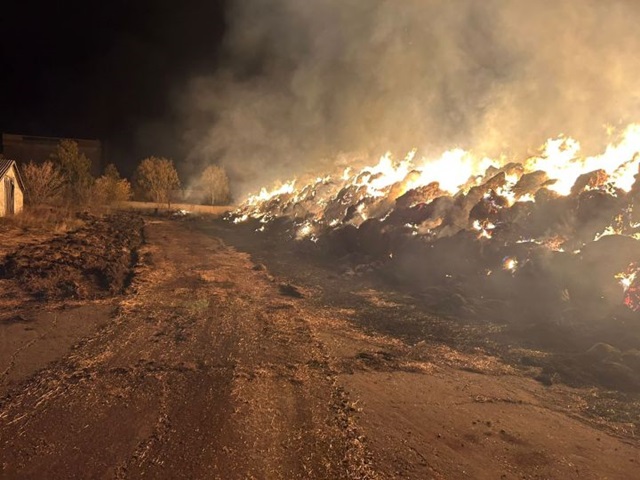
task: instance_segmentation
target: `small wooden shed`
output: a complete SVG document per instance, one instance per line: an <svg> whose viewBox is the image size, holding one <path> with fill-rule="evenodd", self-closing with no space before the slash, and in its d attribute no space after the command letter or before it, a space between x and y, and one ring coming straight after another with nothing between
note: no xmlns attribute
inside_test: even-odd
<svg viewBox="0 0 640 480"><path fill-rule="evenodd" d="M24 185L19 173L15 160L0 159L0 217L10 215L21 212L23 208L24 198Z"/></svg>

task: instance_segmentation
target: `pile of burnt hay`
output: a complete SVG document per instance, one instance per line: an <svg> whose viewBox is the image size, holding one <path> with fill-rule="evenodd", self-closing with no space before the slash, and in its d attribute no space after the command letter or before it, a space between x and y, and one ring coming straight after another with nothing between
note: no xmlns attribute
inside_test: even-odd
<svg viewBox="0 0 640 480"><path fill-rule="evenodd" d="M143 222L139 216L119 213L100 217L87 216L83 227L41 243L22 246L0 260L0 278L14 282L25 292L34 298L43 300L58 299L94 299L108 297L122 292L130 282L133 267L137 261L137 250L143 240Z"/></svg>

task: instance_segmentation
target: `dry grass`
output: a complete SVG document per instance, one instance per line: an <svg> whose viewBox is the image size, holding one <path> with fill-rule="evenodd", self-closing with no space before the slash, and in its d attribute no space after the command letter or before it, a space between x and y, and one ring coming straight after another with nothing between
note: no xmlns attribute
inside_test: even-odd
<svg viewBox="0 0 640 480"><path fill-rule="evenodd" d="M57 234L80 228L84 223L76 214L75 210L67 207L35 206L33 207L26 207L20 214L0 219L0 230L4 227L12 227L30 231L39 231L43 230L48 232Z"/></svg>
<svg viewBox="0 0 640 480"><path fill-rule="evenodd" d="M84 223L76 214L74 210L62 207L39 206L41 207L26 207L21 213L8 217L0 217L0 257L21 245L40 242L52 237L80 228Z"/></svg>
<svg viewBox="0 0 640 480"><path fill-rule="evenodd" d="M215 206L175 203L171 203L171 210L184 210L192 213L216 215L222 215L227 212L233 210L235 206ZM125 202L120 202L116 205L123 210L133 210L152 211L156 209L160 211L167 211L166 204L161 204L150 202L127 201Z"/></svg>

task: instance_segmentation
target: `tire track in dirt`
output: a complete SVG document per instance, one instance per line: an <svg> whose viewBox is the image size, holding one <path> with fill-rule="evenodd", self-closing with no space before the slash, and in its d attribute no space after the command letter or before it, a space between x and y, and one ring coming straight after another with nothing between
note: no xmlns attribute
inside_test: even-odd
<svg viewBox="0 0 640 480"><path fill-rule="evenodd" d="M115 478L369 478L373 476L349 408L347 395L339 389L320 342L313 335L308 324L309 313L294 300L280 296L277 283L265 272L254 270L248 256L224 246L221 242L192 229L188 222L152 221L144 228L148 243L139 250L141 262L129 296L121 303L117 317L94 335L76 345L72 353L37 374L7 395L0 403L0 476L6 478Z"/></svg>

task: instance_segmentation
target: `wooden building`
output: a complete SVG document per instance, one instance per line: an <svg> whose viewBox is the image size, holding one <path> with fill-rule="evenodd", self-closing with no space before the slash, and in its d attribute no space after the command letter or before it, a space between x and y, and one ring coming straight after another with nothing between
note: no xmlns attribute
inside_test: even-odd
<svg viewBox="0 0 640 480"><path fill-rule="evenodd" d="M24 198L24 185L19 173L17 165L14 160L0 159L0 217L10 215L21 212L23 208Z"/></svg>

